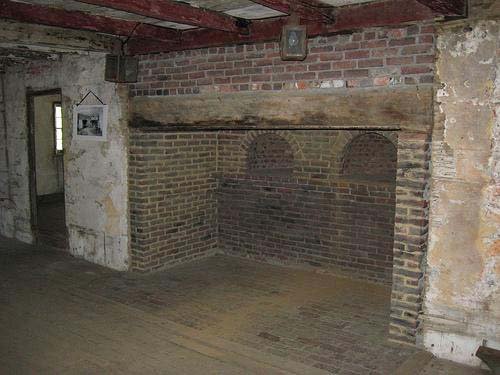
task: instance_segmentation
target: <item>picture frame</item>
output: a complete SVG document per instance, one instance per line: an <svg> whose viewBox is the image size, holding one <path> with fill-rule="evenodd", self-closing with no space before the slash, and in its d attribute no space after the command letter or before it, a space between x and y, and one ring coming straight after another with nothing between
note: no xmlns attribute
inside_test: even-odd
<svg viewBox="0 0 500 375"><path fill-rule="evenodd" d="M73 107L73 139L82 140L105 141L107 137L108 109L108 105L79 105Z"/></svg>
<svg viewBox="0 0 500 375"><path fill-rule="evenodd" d="M280 44L281 56L282 60L289 61L303 61L307 56L307 30L306 26L302 25L286 25L283 27Z"/></svg>

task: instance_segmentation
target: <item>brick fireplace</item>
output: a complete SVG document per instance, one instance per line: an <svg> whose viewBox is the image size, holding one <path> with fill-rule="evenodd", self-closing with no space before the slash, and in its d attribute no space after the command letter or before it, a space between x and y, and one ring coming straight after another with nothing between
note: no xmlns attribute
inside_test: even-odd
<svg viewBox="0 0 500 375"><path fill-rule="evenodd" d="M360 90L303 92L177 97L146 97L134 99L130 138L130 161L129 168L132 235L132 269L141 272L148 272L219 253L279 264L321 268L325 271L392 285L390 332L393 340L415 344L419 321L423 276L422 267L427 245L427 200L429 141L433 113L432 89L385 88ZM257 112L262 116L257 123Z"/></svg>

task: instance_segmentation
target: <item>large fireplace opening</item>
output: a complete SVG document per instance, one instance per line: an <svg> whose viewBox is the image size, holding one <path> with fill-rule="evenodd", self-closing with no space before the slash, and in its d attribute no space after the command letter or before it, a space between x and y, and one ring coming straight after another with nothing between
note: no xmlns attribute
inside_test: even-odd
<svg viewBox="0 0 500 375"><path fill-rule="evenodd" d="M320 101L335 100L336 110L311 119L325 123L325 115L332 115L332 125L295 124L293 118L287 126L274 113L262 118L260 128L248 119L249 123L229 121L236 108L244 113L250 108L229 96L209 102L212 106L232 112L219 120L208 115L212 124L177 125L178 118L165 111L165 105L180 116L185 105L182 100L139 100L135 102L136 117L130 132L129 184L131 235L131 269L137 272L151 272L215 255L230 256L235 262L244 259L310 270L367 281L384 289L381 308L385 323L383 330L392 341L415 344L418 336L422 303L422 283L427 241L429 146L430 92L369 92L369 96L319 96ZM385 107L369 106L360 111L354 102L372 103L371 94L384 97ZM262 111L272 108L266 102L280 99L269 95ZM409 108L403 115L398 108ZM297 101L309 98L298 96Z"/></svg>
<svg viewBox="0 0 500 375"><path fill-rule="evenodd" d="M389 138L395 139L395 133L387 135L371 132L329 131L269 131L260 133L235 131L219 136L219 186L217 194L219 247L226 254L279 264L313 266L339 274L390 284L392 280L392 272L397 148ZM240 162L247 161L240 165L234 162L234 154ZM223 155L233 155L233 160L226 160Z"/></svg>

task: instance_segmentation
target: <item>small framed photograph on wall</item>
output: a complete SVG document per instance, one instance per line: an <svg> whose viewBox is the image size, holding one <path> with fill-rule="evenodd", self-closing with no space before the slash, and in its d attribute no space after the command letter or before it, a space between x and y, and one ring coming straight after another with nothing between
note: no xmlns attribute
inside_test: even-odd
<svg viewBox="0 0 500 375"><path fill-rule="evenodd" d="M83 140L105 141L107 137L108 105L80 105L74 107L73 114L73 133L74 139Z"/></svg>

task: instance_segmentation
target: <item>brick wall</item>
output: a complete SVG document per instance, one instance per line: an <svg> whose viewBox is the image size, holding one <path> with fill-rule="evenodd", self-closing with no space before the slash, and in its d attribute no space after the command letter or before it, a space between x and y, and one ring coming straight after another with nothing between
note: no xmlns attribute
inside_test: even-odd
<svg viewBox="0 0 500 375"><path fill-rule="evenodd" d="M394 186L343 182L321 187L309 184L303 185L282 181L256 180L249 177L243 177L238 179L222 178L218 192L219 247L225 252L231 255L247 257L258 260L288 264L304 264L325 268L333 268L360 278L390 283L392 276L392 260L395 198Z"/></svg>
<svg viewBox="0 0 500 375"><path fill-rule="evenodd" d="M391 181L383 183L341 178L341 169L344 151L353 149L349 145L351 137L356 145L361 138L368 147L371 139L379 143L384 140L392 146L392 152L386 161L379 157L379 162L389 166L395 163L396 149L389 140L373 133L357 137L355 132L321 131L294 131L268 132L261 134L234 131L219 134L219 175L218 204L219 248L227 254L287 264L304 264L331 269L358 277L388 283L392 280L393 243L395 204L395 167ZM257 175L246 169L245 158L253 158L252 153L260 141L265 144L265 151L272 155L282 152L284 143L289 143L287 150L293 151L293 167L288 174L278 173L273 169L268 169ZM232 156L229 160L224 159L226 155Z"/></svg>
<svg viewBox="0 0 500 375"><path fill-rule="evenodd" d="M132 269L138 271L150 271L212 254L216 250L217 240L216 209L215 193L216 183L214 174L216 170L216 133L192 133L170 134L147 133L139 131L131 131L130 138L129 184L132 251Z"/></svg>
<svg viewBox="0 0 500 375"><path fill-rule="evenodd" d="M397 187L396 212L394 236L394 259L393 286L391 300L391 314L390 335L393 340L409 343L414 343L421 323L420 316L422 309L422 300L424 269L423 264L427 253L428 239L429 180L430 146L430 134L407 133L401 132L398 138L398 154L396 183Z"/></svg>
<svg viewBox="0 0 500 375"><path fill-rule="evenodd" d="M396 28L374 28L351 34L320 37L309 40L309 54L304 62L281 61L278 43L266 43L202 49L181 52L143 55L140 60L138 83L131 85L131 95L139 96L195 94L213 92L225 92L319 88L363 87L374 86L427 84L433 82L435 51L434 27L426 24Z"/></svg>
<svg viewBox="0 0 500 375"><path fill-rule="evenodd" d="M130 195L132 234L132 269L142 271L150 271L211 254L217 250L233 255L289 264L309 264L351 273L359 277L389 283L392 275L395 191L395 182L374 182L346 179L341 176L344 151L353 149L347 145L364 138L356 131L290 131L266 132L231 131L169 134L133 130L130 137ZM384 138L369 132L365 137L379 141Z"/></svg>

